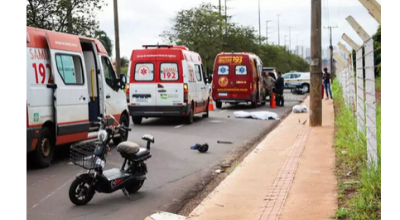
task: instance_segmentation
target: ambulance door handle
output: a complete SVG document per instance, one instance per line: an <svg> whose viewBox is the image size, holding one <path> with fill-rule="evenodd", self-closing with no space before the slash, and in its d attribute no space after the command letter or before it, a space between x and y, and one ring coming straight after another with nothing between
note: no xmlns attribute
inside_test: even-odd
<svg viewBox="0 0 400 220"><path fill-rule="evenodd" d="M111 97L110 95L106 95L107 100L108 98L112 98Z"/></svg>

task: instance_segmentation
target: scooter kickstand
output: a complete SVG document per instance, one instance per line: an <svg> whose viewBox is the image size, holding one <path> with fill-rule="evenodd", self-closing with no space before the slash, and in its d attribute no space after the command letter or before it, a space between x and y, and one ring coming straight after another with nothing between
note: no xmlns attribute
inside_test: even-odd
<svg viewBox="0 0 400 220"><path fill-rule="evenodd" d="M122 191L126 197L128 197L129 200L131 200L130 193L124 188L123 187Z"/></svg>

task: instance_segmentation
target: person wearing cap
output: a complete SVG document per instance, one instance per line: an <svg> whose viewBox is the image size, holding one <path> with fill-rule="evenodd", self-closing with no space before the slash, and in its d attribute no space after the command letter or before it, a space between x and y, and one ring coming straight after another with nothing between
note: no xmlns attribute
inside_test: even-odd
<svg viewBox="0 0 400 220"><path fill-rule="evenodd" d="M331 83L331 74L328 72L326 66L324 69L323 79L324 87L326 94L326 99L330 99L328 98L334 99L332 98Z"/></svg>

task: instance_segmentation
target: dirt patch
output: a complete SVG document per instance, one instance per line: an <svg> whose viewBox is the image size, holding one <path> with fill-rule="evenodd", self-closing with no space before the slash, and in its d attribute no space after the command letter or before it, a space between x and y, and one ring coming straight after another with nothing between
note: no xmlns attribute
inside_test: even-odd
<svg viewBox="0 0 400 220"><path fill-rule="evenodd" d="M214 174L206 177L201 185L196 190L191 192L187 195L185 200L181 202L181 206L177 214L187 216L211 193L211 192L230 174L226 173L233 169L239 163L244 160L245 157L254 150L255 147L262 141L264 137L274 129L288 116L292 109L288 109L288 111L283 114L281 118L281 121L270 127L264 130L261 134L254 138L246 145L240 148L231 154L227 156L225 160L219 165L215 167L210 171L214 171L221 168L224 172L217 174L214 172Z"/></svg>
<svg viewBox="0 0 400 220"><path fill-rule="evenodd" d="M379 89L375 91L376 101L377 104L380 105L381 105L381 89Z"/></svg>

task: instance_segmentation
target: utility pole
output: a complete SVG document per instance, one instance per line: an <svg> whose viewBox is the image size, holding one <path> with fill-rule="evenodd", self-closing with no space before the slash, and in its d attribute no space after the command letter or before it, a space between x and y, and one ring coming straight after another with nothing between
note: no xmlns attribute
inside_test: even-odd
<svg viewBox="0 0 400 220"><path fill-rule="evenodd" d="M115 35L115 40L116 58L116 68L117 74L119 77L121 73L120 64L120 56L119 39L119 34L118 17L118 9L117 0L114 0L114 17Z"/></svg>
<svg viewBox="0 0 400 220"><path fill-rule="evenodd" d="M219 0L219 14L222 15L221 12L221 0Z"/></svg>
<svg viewBox="0 0 400 220"><path fill-rule="evenodd" d="M279 18L280 14L277 15L278 19L278 44L280 47L280 32L279 27L280 29L279 24Z"/></svg>
<svg viewBox="0 0 400 220"><path fill-rule="evenodd" d="M271 22L273 20L267 20L266 23L266 44L268 44L268 32L269 34L268 29L268 22Z"/></svg>
<svg viewBox="0 0 400 220"><path fill-rule="evenodd" d="M332 28L337 28L337 26L327 26L329 27L324 27L330 30L330 48L329 46L330 50L330 70L332 78L333 80L335 76L335 75L333 71L333 53L332 38Z"/></svg>
<svg viewBox="0 0 400 220"><path fill-rule="evenodd" d="M260 11L260 0L258 0L258 7L259 21L259 44L261 44L261 26Z"/></svg>
<svg viewBox="0 0 400 220"><path fill-rule="evenodd" d="M309 123L310 127L316 127L322 125L322 102L321 87L322 81L321 58L321 0L312 0L311 5L311 41L311 58L310 73L311 79L310 102L310 112L309 117L310 121Z"/></svg>

